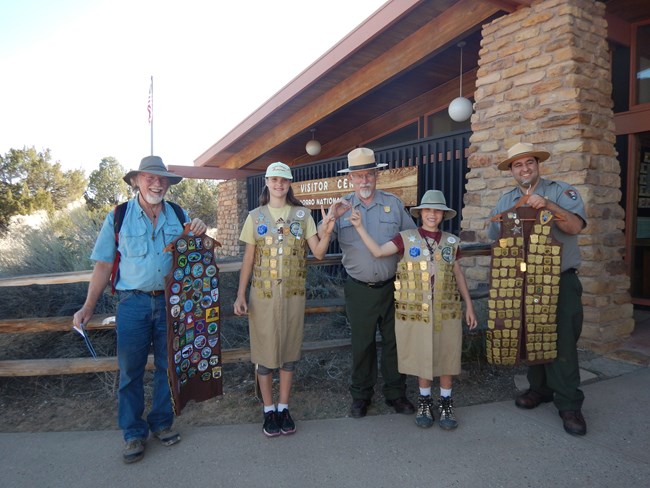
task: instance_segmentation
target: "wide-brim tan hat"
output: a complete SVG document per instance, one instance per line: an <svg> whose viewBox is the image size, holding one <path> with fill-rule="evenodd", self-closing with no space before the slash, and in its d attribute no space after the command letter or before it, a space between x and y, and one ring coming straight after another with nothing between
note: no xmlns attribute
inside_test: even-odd
<svg viewBox="0 0 650 488"><path fill-rule="evenodd" d="M426 208L441 210L445 212L443 220L448 220L454 218L458 212L446 206L446 200L444 194L438 190L428 190L422 197L420 205L416 207L412 207L410 210L411 215L419 219L421 209Z"/></svg>
<svg viewBox="0 0 650 488"><path fill-rule="evenodd" d="M348 173L356 171L375 169L389 166L385 163L376 163L374 152L372 149L363 147L361 148L357 148L351 151L348 155L348 168L343 169L338 171L338 173Z"/></svg>
<svg viewBox="0 0 650 488"><path fill-rule="evenodd" d="M173 173L168 171L162 160L159 156L147 156L141 160L138 170L131 170L122 178L126 183L131 186L133 177L142 172L165 177L169 180L170 185L178 184L183 178Z"/></svg>
<svg viewBox="0 0 650 488"><path fill-rule="evenodd" d="M538 159L539 162L545 161L550 157L550 153L546 151L536 151L531 143L522 143L520 142L511 147L507 152L508 158L498 163L497 168L500 170L505 171L509 169L512 162L520 158L527 156L532 156Z"/></svg>

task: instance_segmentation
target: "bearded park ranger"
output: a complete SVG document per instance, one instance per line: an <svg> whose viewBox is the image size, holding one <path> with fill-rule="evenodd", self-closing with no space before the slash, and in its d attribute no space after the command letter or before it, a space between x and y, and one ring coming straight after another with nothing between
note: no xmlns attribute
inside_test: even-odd
<svg viewBox="0 0 650 488"><path fill-rule="evenodd" d="M559 412L565 431L574 435L586 435L586 424L581 410L585 395L579 388L580 380L577 347L583 324L582 286L577 274L581 259L576 237L586 225L586 214L581 196L574 187L563 182L544 179L540 175L540 163L551 157L549 152L537 149L527 143L517 143L507 151L508 157L497 166L500 171L510 171L517 185L501 197L492 213L493 218L487 233L491 239L499 239L493 248L491 300L498 306L488 321L488 355L493 354L493 360L502 364L512 364L520 357L529 365L528 372L529 389L517 397L515 403L518 408L532 409L544 403L553 401ZM522 317L507 308L514 304L521 304ZM516 345L511 355L503 344ZM505 323L505 327L500 331L499 323ZM522 341L521 334L528 337Z"/></svg>
<svg viewBox="0 0 650 488"><path fill-rule="evenodd" d="M137 191L136 197L128 201L119 229L114 224L117 211L109 213L105 219L91 256L95 263L84 305L73 317L74 326L79 327L91 320L97 302L114 275L114 285L119 297L116 316L117 353L120 376L118 398L118 421L125 443L122 460L127 464L142 460L146 441L150 432L166 446L180 442L180 435L172 429L174 417L167 375L167 319L164 289L166 276L172 268L172 254L162 250L182 235L184 223L189 221L187 213L179 207L163 200L170 186L178 184L183 178L168 171L159 156L148 156L142 159L138 170L129 171L123 179ZM143 380L149 352L153 345L155 369L153 380L152 406L146 420L142 418L145 406ZM192 219L189 229L196 235L204 233L207 227L200 219Z"/></svg>
<svg viewBox="0 0 650 488"><path fill-rule="evenodd" d="M360 212L364 227L377 243L382 244L390 240L401 231L417 228L400 199L393 194L376 189L379 168L388 166L384 163L376 164L374 153L370 148L356 148L348 154L348 168L338 171L347 174L355 192L342 198L335 213L339 218L335 221L332 239L337 238L342 251L342 263L349 275L344 287L347 316L351 326L352 366L350 391L353 401L349 412L354 419L364 417L370 404L378 377L376 331L380 332L382 340L381 355L381 373L384 381L383 392L386 403L398 413L411 414L415 412L414 406L406 397L405 375L399 373L395 331L394 282L398 258L396 255L378 258L373 256L360 238L349 218L353 209Z"/></svg>

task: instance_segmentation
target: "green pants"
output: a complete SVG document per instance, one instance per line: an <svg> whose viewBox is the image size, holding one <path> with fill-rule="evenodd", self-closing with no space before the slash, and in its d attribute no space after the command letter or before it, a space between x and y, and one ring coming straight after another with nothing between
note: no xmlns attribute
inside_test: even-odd
<svg viewBox="0 0 650 488"><path fill-rule="evenodd" d="M527 375L531 389L544 395L554 394L554 402L558 410L577 410L581 408L584 398L583 392L579 389L580 381L577 347L577 342L581 334L583 321L583 309L581 300L582 292L582 285L576 273L570 272L561 273L557 313L557 348L558 356L553 362L544 364L530 366Z"/></svg>
<svg viewBox="0 0 650 488"><path fill-rule="evenodd" d="M394 286L392 282L380 288L371 288L348 279L344 287L347 316L351 326L352 362L350 393L354 400L371 400L378 375L376 333L378 327L381 337L382 343L381 352L381 373L384 381L383 392L386 399L391 400L405 396L405 375L399 374L398 367L394 312Z"/></svg>

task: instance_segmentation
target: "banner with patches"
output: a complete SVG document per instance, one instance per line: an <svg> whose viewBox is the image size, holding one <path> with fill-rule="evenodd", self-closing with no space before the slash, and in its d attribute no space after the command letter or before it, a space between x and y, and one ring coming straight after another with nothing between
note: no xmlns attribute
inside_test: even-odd
<svg viewBox="0 0 650 488"><path fill-rule="evenodd" d="M199 402L222 394L222 366L220 332L221 324L219 282L219 271L215 261L214 248L221 245L212 238L205 234L197 236L183 235L164 250L173 253L172 269L166 278L165 292L167 313L168 376L175 415L180 415L183 408L191 400Z"/></svg>
<svg viewBox="0 0 650 488"><path fill-rule="evenodd" d="M492 364L511 365L522 363L529 365L552 362L557 356L557 305L558 301L562 244L551 235L551 223L555 216L546 209L537 210L530 207L515 207L495 217L501 224L501 237L492 246L491 274L488 304L488 316L486 336L486 353L488 362Z"/></svg>

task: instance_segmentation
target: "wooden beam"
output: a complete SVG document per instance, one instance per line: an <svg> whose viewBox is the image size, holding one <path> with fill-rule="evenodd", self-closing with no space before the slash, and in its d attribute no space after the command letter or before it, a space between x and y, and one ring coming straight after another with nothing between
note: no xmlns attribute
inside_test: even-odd
<svg viewBox="0 0 650 488"><path fill-rule="evenodd" d="M500 8L489 3L472 0L461 0L373 61L299 111L295 113L240 151L228 158L220 167L234 169L241 168L295 135L306 130L347 104L353 101L412 66L441 50L463 36L465 32L472 30L486 19L498 12Z"/></svg>
<svg viewBox="0 0 650 488"><path fill-rule="evenodd" d="M319 158L324 159L337 156L350 148L365 144L370 140L391 132L416 120L422 114L424 106L428 113L434 113L448 105L458 94L459 82L458 77L405 103L330 141L322 146ZM463 93L471 98L475 90L477 68L463 74ZM293 160L292 164L298 165L311 162L312 157L305 155Z"/></svg>
<svg viewBox="0 0 650 488"><path fill-rule="evenodd" d="M46 359L16 360L8 360L0 361L0 377L21 377L97 373L118 371L117 357L85 358L68 358ZM319 352L331 350L345 349L351 346L350 339L335 339L331 340L304 343L302 349L303 353ZM250 362L250 350L246 348L222 350L222 364L228 364ZM149 355L146 368L150 370L154 369L153 355Z"/></svg>
<svg viewBox="0 0 650 488"><path fill-rule="evenodd" d="M245 178L249 176L259 174L260 171L251 169L226 169L214 167L201 167L191 166L171 165L167 167L170 171L185 178L196 179L203 179L224 180Z"/></svg>

